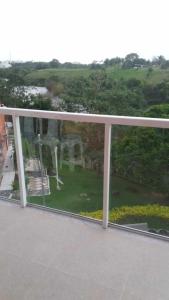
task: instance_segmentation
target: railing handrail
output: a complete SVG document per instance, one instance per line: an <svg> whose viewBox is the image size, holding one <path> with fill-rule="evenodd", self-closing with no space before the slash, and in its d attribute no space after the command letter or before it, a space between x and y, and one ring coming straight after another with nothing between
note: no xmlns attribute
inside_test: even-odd
<svg viewBox="0 0 169 300"><path fill-rule="evenodd" d="M23 207L27 205L25 181L24 168L22 148L22 143L19 117L29 117L50 119L59 120L90 123L104 124L105 129L104 138L104 161L103 184L103 228L107 228L109 220L109 203L110 175L110 167L111 145L111 131L112 125L139 126L146 127L165 128L169 128L169 119L152 118L123 116L107 115L90 114L49 111L48 111L14 108L0 107L0 114L11 115L13 120L14 131L16 151L18 171L19 182L20 190L20 196L21 204Z"/></svg>
<svg viewBox="0 0 169 300"><path fill-rule="evenodd" d="M0 107L0 114L9 115L11 115L17 117L21 116L26 117L30 117L50 119L70 121L79 122L104 124L109 125L115 125L138 126L147 127L164 128L169 128L169 119L156 118L138 117L125 116L107 115L92 114L76 113L65 112L51 111L38 110L26 109L14 108Z"/></svg>

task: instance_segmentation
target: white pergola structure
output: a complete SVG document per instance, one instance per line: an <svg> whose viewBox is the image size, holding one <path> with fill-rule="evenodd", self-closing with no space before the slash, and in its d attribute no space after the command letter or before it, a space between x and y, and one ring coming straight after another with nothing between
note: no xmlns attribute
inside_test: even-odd
<svg viewBox="0 0 169 300"><path fill-rule="evenodd" d="M60 147L61 148L60 159L60 168L62 168L63 164L64 164L68 165L71 171L73 171L76 164L77 165L82 166L83 168L85 167L84 150L84 146L82 141L80 135L68 134L70 135L67 135L62 139ZM78 147L78 157L76 157L76 147ZM64 158L65 150L68 156L67 159Z"/></svg>

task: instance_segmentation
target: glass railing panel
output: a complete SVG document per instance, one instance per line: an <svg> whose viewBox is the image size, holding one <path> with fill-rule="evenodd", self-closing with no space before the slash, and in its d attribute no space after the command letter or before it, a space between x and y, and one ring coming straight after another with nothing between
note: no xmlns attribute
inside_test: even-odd
<svg viewBox="0 0 169 300"><path fill-rule="evenodd" d="M13 125L11 116L5 116L1 114L0 115L0 200L19 200L20 197L19 192L19 185L16 158L15 143Z"/></svg>
<svg viewBox="0 0 169 300"><path fill-rule="evenodd" d="M104 131L104 126L100 125L74 122L39 119L31 118L22 118L21 122L25 172L27 191L27 198L28 202L83 215L87 215L91 212L102 209L103 181L103 165Z"/></svg>
<svg viewBox="0 0 169 300"><path fill-rule="evenodd" d="M169 236L169 129L164 129L122 126L112 126L111 164L110 197L110 211L109 218L111 222L116 223L146 231Z"/></svg>

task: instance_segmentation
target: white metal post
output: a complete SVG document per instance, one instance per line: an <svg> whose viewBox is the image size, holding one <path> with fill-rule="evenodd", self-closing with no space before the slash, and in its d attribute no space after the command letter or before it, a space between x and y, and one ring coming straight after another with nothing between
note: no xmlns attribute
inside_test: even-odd
<svg viewBox="0 0 169 300"><path fill-rule="evenodd" d="M17 116L13 116L14 135L15 141L16 154L17 162L18 174L19 180L20 196L21 206L24 207L25 207L27 203L26 194L25 178L24 169L23 155L22 148L21 133L20 128L20 124L19 117Z"/></svg>
<svg viewBox="0 0 169 300"><path fill-rule="evenodd" d="M103 227L105 230L108 226L109 214L109 199L110 181L110 164L111 146L111 124L105 124L105 128L104 143L104 171L103 190Z"/></svg>

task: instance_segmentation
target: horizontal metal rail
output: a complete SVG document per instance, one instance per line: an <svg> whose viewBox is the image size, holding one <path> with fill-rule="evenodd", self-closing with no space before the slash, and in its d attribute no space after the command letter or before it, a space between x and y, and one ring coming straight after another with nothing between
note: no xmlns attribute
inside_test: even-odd
<svg viewBox="0 0 169 300"><path fill-rule="evenodd" d="M104 124L109 125L115 125L138 126L146 127L165 128L169 128L169 119L154 118L138 117L123 116L105 115L92 114L74 113L65 112L51 111L33 110L29 109L9 108L4 107L0 107L0 114L16 116L32 117L50 119L61 120L79 122Z"/></svg>

